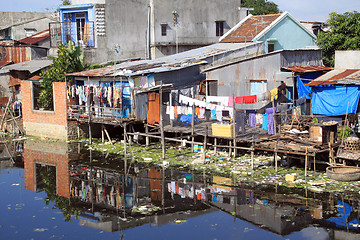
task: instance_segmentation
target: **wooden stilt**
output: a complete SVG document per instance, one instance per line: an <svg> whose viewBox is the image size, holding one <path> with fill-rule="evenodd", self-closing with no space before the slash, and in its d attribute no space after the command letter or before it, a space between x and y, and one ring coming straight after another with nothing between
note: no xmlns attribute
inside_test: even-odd
<svg viewBox="0 0 360 240"><path fill-rule="evenodd" d="M253 139L251 147L251 168L254 169L254 139Z"/></svg>
<svg viewBox="0 0 360 240"><path fill-rule="evenodd" d="M236 141L236 129L235 114L235 104L233 104L233 115L232 120L233 130L232 134L233 132L233 137L234 153L234 158L238 157L237 156ZM233 93L233 103L235 103L235 98Z"/></svg>
<svg viewBox="0 0 360 240"><path fill-rule="evenodd" d="M113 145L112 141L108 132L106 128L105 127L104 125L104 131L111 145Z"/></svg>
<svg viewBox="0 0 360 240"><path fill-rule="evenodd" d="M123 125L123 129L124 133L123 132L124 137L123 135L124 147L124 154L127 155L127 141L126 134L127 136L126 129L126 121Z"/></svg>
<svg viewBox="0 0 360 240"><path fill-rule="evenodd" d="M192 110L192 125L191 123L192 130L191 128L192 141L193 143L194 141L194 134L195 130L194 132L195 118L195 103L193 103ZM192 142L191 146L191 151L194 152L194 145Z"/></svg>
<svg viewBox="0 0 360 240"><path fill-rule="evenodd" d="M214 141L214 151L216 155L217 149L217 139L215 136Z"/></svg>
<svg viewBox="0 0 360 240"><path fill-rule="evenodd" d="M277 127L276 123L275 108L274 103L275 105L275 101L276 100L272 99L272 103L273 115L273 120L274 134L277 134L277 132L276 125Z"/></svg>
<svg viewBox="0 0 360 240"><path fill-rule="evenodd" d="M232 144L231 140L228 140L229 148L229 157L231 157L232 153Z"/></svg>
<svg viewBox="0 0 360 240"><path fill-rule="evenodd" d="M275 165L275 170L277 173L278 167L277 154L277 150L278 140L278 138L275 145L274 157Z"/></svg>
<svg viewBox="0 0 360 240"><path fill-rule="evenodd" d="M104 131L104 126L105 125L101 124L101 128L102 138L102 142L103 144L105 140L104 137L105 139L104 134L105 134Z"/></svg>
<svg viewBox="0 0 360 240"><path fill-rule="evenodd" d="M77 134L79 140L81 136L80 135L80 127L78 122L77 127Z"/></svg>
<svg viewBox="0 0 360 240"><path fill-rule="evenodd" d="M208 127L209 126L206 126L204 139L203 150L203 160L204 164L206 160L206 155L207 143Z"/></svg>
<svg viewBox="0 0 360 240"><path fill-rule="evenodd" d="M162 97L163 93L162 86L162 82L161 84L159 98L160 98L159 103L160 101L159 106L160 104L159 108L160 120L159 118L160 125L161 137L162 153L162 158L165 159L165 139L164 134L163 117L163 108L162 110L163 103L163 99Z"/></svg>
<svg viewBox="0 0 360 240"><path fill-rule="evenodd" d="M305 163L305 177L307 177L307 173L308 163L308 148L306 148Z"/></svg>
<svg viewBox="0 0 360 240"><path fill-rule="evenodd" d="M150 143L150 140L148 135L149 131L149 128L147 124L145 124L145 128L146 136L145 141L146 139L146 147L148 147Z"/></svg>
<svg viewBox="0 0 360 240"><path fill-rule="evenodd" d="M316 153L314 153L314 159L313 157L314 164L313 169L314 167L314 173L316 173Z"/></svg>

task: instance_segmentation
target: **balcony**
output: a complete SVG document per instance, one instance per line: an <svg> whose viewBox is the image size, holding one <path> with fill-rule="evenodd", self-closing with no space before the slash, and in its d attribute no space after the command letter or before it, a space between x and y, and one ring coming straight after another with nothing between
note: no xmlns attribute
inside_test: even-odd
<svg viewBox="0 0 360 240"><path fill-rule="evenodd" d="M69 21L66 22L54 22L49 24L50 35L51 39L50 41L51 47L58 47L59 43L65 44L69 41L73 41L76 46L80 46L84 48L95 48L95 37L94 22L86 21L88 22L83 22L75 21L73 22Z"/></svg>

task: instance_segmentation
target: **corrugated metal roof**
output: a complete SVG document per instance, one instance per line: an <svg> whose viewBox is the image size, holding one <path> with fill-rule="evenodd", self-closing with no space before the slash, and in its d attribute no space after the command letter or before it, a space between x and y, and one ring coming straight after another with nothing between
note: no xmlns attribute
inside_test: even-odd
<svg viewBox="0 0 360 240"><path fill-rule="evenodd" d="M117 76L132 76L153 73L172 71L197 65L206 63L204 59L240 49L257 44L255 43L237 43L233 44L223 43L218 43L212 45L187 51L172 55L152 60L146 60L130 61L103 68L74 73L65 74L66 76L83 77L94 77Z"/></svg>
<svg viewBox="0 0 360 240"><path fill-rule="evenodd" d="M282 67L282 69L294 72L303 73L311 72L324 71L328 71L333 69L334 68L324 66L322 65L311 65L313 66L307 65L309 66L296 66L286 67Z"/></svg>
<svg viewBox="0 0 360 240"><path fill-rule="evenodd" d="M44 60L33 60L19 63L10 65L3 68L3 69L8 70L23 71L27 71L31 73L33 73L40 70L45 68L51 65L52 64L52 60L46 59Z"/></svg>
<svg viewBox="0 0 360 240"><path fill-rule="evenodd" d="M49 30L45 30L29 37L19 40L19 42L27 44L35 44L50 37Z"/></svg>
<svg viewBox="0 0 360 240"><path fill-rule="evenodd" d="M325 85L346 84L351 84L360 85L360 69L335 69L319 77L307 84L305 85L310 86Z"/></svg>
<svg viewBox="0 0 360 240"><path fill-rule="evenodd" d="M233 30L230 34L220 41L220 43L241 43L248 42L252 41L255 36L256 36L278 18L282 15L280 14L270 14L268 15L255 15L250 17L240 25L237 29Z"/></svg>

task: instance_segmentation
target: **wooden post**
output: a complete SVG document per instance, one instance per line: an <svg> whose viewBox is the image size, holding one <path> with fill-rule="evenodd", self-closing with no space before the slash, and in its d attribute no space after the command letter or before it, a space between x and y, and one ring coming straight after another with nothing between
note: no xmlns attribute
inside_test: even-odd
<svg viewBox="0 0 360 240"><path fill-rule="evenodd" d="M275 100L273 99L272 98L272 102L273 116L273 120L274 134L276 135L277 134L276 125L275 107L274 105L275 103L274 104Z"/></svg>
<svg viewBox="0 0 360 240"><path fill-rule="evenodd" d="M232 153L232 144L231 140L228 140L229 148L229 157L231 157Z"/></svg>
<svg viewBox="0 0 360 240"><path fill-rule="evenodd" d="M163 117L162 100L162 94L163 96L162 87L162 82L160 88L159 104L159 108L160 120L159 118L160 125L161 137L162 153L162 158L165 159L165 139L164 134Z"/></svg>
<svg viewBox="0 0 360 240"><path fill-rule="evenodd" d="M192 121L191 125L192 129L191 127L192 142L191 147L191 151L194 152L194 136L195 130L194 132L195 116L195 103L193 103L192 108Z"/></svg>
<svg viewBox="0 0 360 240"><path fill-rule="evenodd" d="M107 137L111 145L113 145L112 141L108 132L105 127L104 125L104 130Z"/></svg>
<svg viewBox="0 0 360 240"><path fill-rule="evenodd" d="M102 138L102 142L103 144L105 140L103 139L105 138L104 135L104 126L105 125L101 124L101 128Z"/></svg>
<svg viewBox="0 0 360 240"><path fill-rule="evenodd" d="M277 156L277 152L278 138L276 141L274 155L275 160L274 158L275 162L275 170L277 173L278 167Z"/></svg>
<svg viewBox="0 0 360 240"><path fill-rule="evenodd" d="M307 173L308 163L308 149L306 146L305 164L305 177L307 177Z"/></svg>
<svg viewBox="0 0 360 240"><path fill-rule="evenodd" d="M214 149L214 151L216 155L217 149L217 139L215 136L214 141L214 146L215 144Z"/></svg>
<svg viewBox="0 0 360 240"><path fill-rule="evenodd" d="M208 127L206 124L205 133L204 139L203 150L203 162L205 163L206 158L206 154L207 140L208 131Z"/></svg>
<svg viewBox="0 0 360 240"><path fill-rule="evenodd" d="M91 112L90 101L88 104L88 109L89 115L88 120L89 118L89 143L91 146L92 142L92 136L91 121Z"/></svg>
<svg viewBox="0 0 360 240"><path fill-rule="evenodd" d="M254 169L254 137L252 137L251 152L251 168Z"/></svg>
<svg viewBox="0 0 360 240"><path fill-rule="evenodd" d="M234 153L234 157L235 159L237 155L236 142L236 129L235 114L235 98L233 93L233 116L232 120L233 126L233 137Z"/></svg>
<svg viewBox="0 0 360 240"><path fill-rule="evenodd" d="M146 139L146 147L148 147L150 142L150 139L148 135L149 133L149 129L148 124L145 123L145 127Z"/></svg>
<svg viewBox="0 0 360 240"><path fill-rule="evenodd" d="M123 125L124 137L123 136L124 140L124 153L126 157L127 154L127 141L126 134L127 136L126 129L126 121Z"/></svg>
<svg viewBox="0 0 360 240"><path fill-rule="evenodd" d="M314 164L314 173L316 173L316 154L314 151L314 160L313 158Z"/></svg>
<svg viewBox="0 0 360 240"><path fill-rule="evenodd" d="M79 140L81 136L80 135L80 127L78 122L77 124L77 132L78 138Z"/></svg>

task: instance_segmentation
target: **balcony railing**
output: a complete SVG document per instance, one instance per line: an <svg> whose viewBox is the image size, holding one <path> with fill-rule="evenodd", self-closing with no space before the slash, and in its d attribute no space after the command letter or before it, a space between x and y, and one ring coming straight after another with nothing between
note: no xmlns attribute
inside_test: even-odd
<svg viewBox="0 0 360 240"><path fill-rule="evenodd" d="M61 43L65 44L69 41L73 41L76 46L86 47L91 48L95 47L95 33L94 22L89 22L91 21L81 23L77 22L72 22L58 22L50 23L49 26L51 41L50 40L51 47L57 47Z"/></svg>

